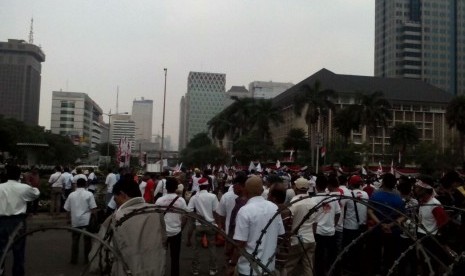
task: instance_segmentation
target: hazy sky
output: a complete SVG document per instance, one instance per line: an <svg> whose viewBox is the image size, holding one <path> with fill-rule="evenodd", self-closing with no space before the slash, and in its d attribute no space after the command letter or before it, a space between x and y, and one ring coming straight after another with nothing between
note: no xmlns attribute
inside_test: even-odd
<svg viewBox="0 0 465 276"><path fill-rule="evenodd" d="M187 88L187 78L189 71L226 73L226 91L233 85L246 85L255 80L297 83L322 68L326 68L336 73L363 75L373 75L374 30L374 0L159 0L0 0L0 42L11 38L28 40L30 19L34 17L34 43L41 46L47 58L42 65L42 79L39 123L49 129L52 92L58 90L86 93L100 105L104 112L115 111L117 86L119 86L119 112L131 112L133 98L143 97L154 100L154 112L153 134L161 134L164 76L163 68L168 68L165 133L172 136L173 145L177 147L179 127L179 103Z"/></svg>

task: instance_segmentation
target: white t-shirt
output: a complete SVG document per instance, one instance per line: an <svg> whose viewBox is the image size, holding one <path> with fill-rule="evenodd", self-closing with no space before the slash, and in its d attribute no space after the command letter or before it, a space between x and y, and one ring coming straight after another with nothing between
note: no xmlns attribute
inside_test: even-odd
<svg viewBox="0 0 465 276"><path fill-rule="evenodd" d="M6 216L17 215L26 213L27 205L27 201L32 201L38 198L40 194L39 190L26 184L21 183L17 181L12 180L8 180L7 182L0 184L0 216Z"/></svg>
<svg viewBox="0 0 465 276"><path fill-rule="evenodd" d="M335 215L342 213L339 205L338 198L334 197L328 197L328 194L324 193L319 193L312 199L315 199L317 205L321 206L318 210L315 216L315 220L317 223L316 234L324 236L333 236L335 233Z"/></svg>
<svg viewBox="0 0 465 276"><path fill-rule="evenodd" d="M200 189L199 190L199 185L198 181L202 178L202 176L201 174L198 178L196 175L193 175L192 178L192 190L191 190L192 192L197 191L197 193Z"/></svg>
<svg viewBox="0 0 465 276"><path fill-rule="evenodd" d="M87 177L89 181L88 188L88 189L93 190L94 190L95 192L96 188L95 184L92 184L92 182L96 177L95 173L93 172L91 172L88 177Z"/></svg>
<svg viewBox="0 0 465 276"><path fill-rule="evenodd" d="M289 208L292 213L293 217L293 221L292 230L296 229L303 220L304 218L309 212L316 204L314 198L307 198L292 204ZM303 243L314 243L315 241L313 233L313 224L315 220L315 214L313 214L299 227L298 234L301 238ZM293 202L307 196L307 194L299 194L292 198L291 202ZM299 240L296 236L292 236L291 241L291 245L299 244Z"/></svg>
<svg viewBox="0 0 465 276"><path fill-rule="evenodd" d="M50 183L52 188L63 188L62 183L60 178L62 174L61 172L55 172L55 173L51 175L48 182Z"/></svg>
<svg viewBox="0 0 465 276"><path fill-rule="evenodd" d="M347 205L347 208L343 207L343 211L341 215L343 218L343 228L351 230L355 230L359 229L359 225L366 224L367 216L367 206L361 203L356 203L359 220L357 224L357 220L354 201L349 199L344 199L343 205ZM359 189L355 189L350 192L348 196L352 197L352 192L355 198L364 200L368 200L369 198L367 193ZM346 212L346 214L343 213Z"/></svg>
<svg viewBox="0 0 465 276"><path fill-rule="evenodd" d="M425 230L422 228L424 227L427 231L433 235L437 234L438 230L438 227L436 219L433 214L433 210L438 207L443 205L435 198L433 196L429 201L424 204L421 204L419 208L419 224L424 226L423 227L418 227L418 233L426 234Z"/></svg>
<svg viewBox="0 0 465 276"><path fill-rule="evenodd" d="M167 212L164 217L166 228L167 236L169 237L174 236L181 232L182 214L175 213L171 212ZM178 195L174 193L170 193L157 199L155 203L156 206L169 206L172 202ZM173 205L174 207L182 209L187 210L187 206L185 200L181 197L179 197Z"/></svg>
<svg viewBox="0 0 465 276"><path fill-rule="evenodd" d="M73 188L72 184L73 184L72 180L73 178L72 174L68 172L64 172L61 176L60 179L62 187L64 187L66 189L71 189Z"/></svg>
<svg viewBox="0 0 465 276"><path fill-rule="evenodd" d="M265 185L261 196L266 200L268 199L269 189L269 187L265 187Z"/></svg>
<svg viewBox="0 0 465 276"><path fill-rule="evenodd" d="M163 196L167 195L166 183L166 179L160 179L157 184L154 192L154 196L155 196L159 193L162 193Z"/></svg>
<svg viewBox="0 0 465 276"><path fill-rule="evenodd" d="M261 196L255 196L257 197L250 198L246 204L239 210L236 219L236 224L234 238L236 240L247 242L245 249L249 254L253 253L256 247L256 243L260 238L262 231L276 212L278 208L274 203L266 200ZM281 217L277 215L267 229L266 233L262 238L256 256L262 263L267 264L269 263L268 267L271 271L275 271L275 259L274 255L276 251L278 235L284 234L285 232ZM237 266L238 272L241 274L250 275L250 263L242 255L238 261ZM257 275L259 274L253 270L253 275ZM272 258L271 262L268 261Z"/></svg>
<svg viewBox="0 0 465 276"><path fill-rule="evenodd" d="M238 196L232 191L233 192L229 191L228 192L224 194L221 198L218 206L216 209L216 213L221 216L226 218L225 219L225 231L227 235L229 231L229 229L230 219L232 210L235 206L235 200Z"/></svg>
<svg viewBox="0 0 465 276"><path fill-rule="evenodd" d="M105 184L107 185L107 193L112 193L113 186L115 185L117 181L116 176L114 173L109 173L106 178Z"/></svg>
<svg viewBox="0 0 465 276"><path fill-rule="evenodd" d="M192 212L195 208L196 213L204 217L209 223L214 223L215 221L213 213L216 209L218 205L218 200L215 194L210 193L206 190L201 190L192 197L190 199L188 205L188 210ZM196 221L196 225L200 225L200 223Z"/></svg>
<svg viewBox="0 0 465 276"><path fill-rule="evenodd" d="M87 179L88 180L86 175L81 173L82 174L78 174L74 176L72 180L73 184L76 184L78 179L84 179L87 183Z"/></svg>
<svg viewBox="0 0 465 276"><path fill-rule="evenodd" d="M87 226L89 223L91 214L91 210L97 207L93 194L91 192L87 191L83 188L77 188L76 191L72 192L68 197L64 205L65 210L71 213L71 222L73 227Z"/></svg>
<svg viewBox="0 0 465 276"><path fill-rule="evenodd" d="M336 231L342 232L343 230L343 213L344 205L347 200L343 199L342 198L339 202L339 203L341 210L341 215L336 226ZM350 191L346 186L342 185L338 188L342 191L342 195L340 192L340 195L347 196L351 196L351 192Z"/></svg>
<svg viewBox="0 0 465 276"><path fill-rule="evenodd" d="M139 188L141 192L141 195L144 196L146 185L147 187L147 182L143 181L141 181L140 185L139 183Z"/></svg>

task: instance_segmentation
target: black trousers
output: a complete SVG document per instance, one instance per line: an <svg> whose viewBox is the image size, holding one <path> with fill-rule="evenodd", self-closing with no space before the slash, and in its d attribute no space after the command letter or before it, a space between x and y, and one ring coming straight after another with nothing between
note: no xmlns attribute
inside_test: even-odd
<svg viewBox="0 0 465 276"><path fill-rule="evenodd" d="M330 236L326 236L315 234L315 240L316 244L315 253L315 260L314 264L315 268L315 276L325 276L329 270L332 264L336 259L338 253L337 248L336 236L334 235Z"/></svg>
<svg viewBox="0 0 465 276"><path fill-rule="evenodd" d="M11 216L0 216L0 257L6 249L10 235L12 235L16 228L20 223L23 223L23 227L18 231L17 235L25 234L26 230L26 224L25 215L15 215ZM19 276L25 275L24 263L25 261L25 251L26 239L24 238L19 240L12 245L11 249L13 253L13 260L12 275ZM0 264L0 269L3 269L4 264Z"/></svg>
<svg viewBox="0 0 465 276"><path fill-rule="evenodd" d="M79 252L79 246L80 238L82 234L77 232L72 232L72 244L71 261L69 261L73 264L77 264ZM85 235L83 239L84 239L84 249L83 253L84 257L84 262L87 263L88 261L88 256L91 249L91 239L90 237ZM82 227L74 227L82 230L86 230L88 226L84 226Z"/></svg>
<svg viewBox="0 0 465 276"><path fill-rule="evenodd" d="M179 276L180 272L179 268L180 262L180 252L181 248L182 232L181 232L176 235L167 238L167 242L168 242L170 248L171 268L171 276Z"/></svg>

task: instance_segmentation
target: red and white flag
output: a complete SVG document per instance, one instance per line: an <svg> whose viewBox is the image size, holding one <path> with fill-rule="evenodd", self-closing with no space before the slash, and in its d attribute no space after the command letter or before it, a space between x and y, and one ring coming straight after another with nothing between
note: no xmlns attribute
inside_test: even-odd
<svg viewBox="0 0 465 276"><path fill-rule="evenodd" d="M281 166L280 162L278 159L276 163L276 167L278 170Z"/></svg>
<svg viewBox="0 0 465 276"><path fill-rule="evenodd" d="M321 158L324 158L326 154L326 147L323 146L320 150L320 154Z"/></svg>
<svg viewBox="0 0 465 276"><path fill-rule="evenodd" d="M391 162L391 166L390 173L394 175L394 168L393 159Z"/></svg>
<svg viewBox="0 0 465 276"><path fill-rule="evenodd" d="M379 164L377 172L378 177L383 173L383 169L380 161L379 160Z"/></svg>

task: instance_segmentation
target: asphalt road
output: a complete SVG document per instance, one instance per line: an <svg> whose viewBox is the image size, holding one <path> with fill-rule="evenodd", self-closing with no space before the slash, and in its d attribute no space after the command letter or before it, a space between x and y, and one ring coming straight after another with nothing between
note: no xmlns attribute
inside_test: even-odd
<svg viewBox="0 0 465 276"><path fill-rule="evenodd" d="M68 276L81 275L85 268L82 255L81 253L79 257L79 263L76 265L69 264L71 251L71 233L64 230L49 230L41 232L37 232L27 238L26 247L26 275L31 276L60 276L64 275ZM180 266L181 275L191 275L191 265L193 252L192 247L186 247L186 233L184 233L181 254ZM56 225L66 225L64 217L52 220L45 215L40 215L37 217L30 218L28 224L29 229L36 227ZM208 249L201 249L200 256L201 265L200 266L200 275L208 275ZM224 275L223 266L223 247L217 247L217 265L219 270L217 275ZM7 260L6 275L11 275L12 254L10 253ZM167 275L169 275L169 252L167 255Z"/></svg>

